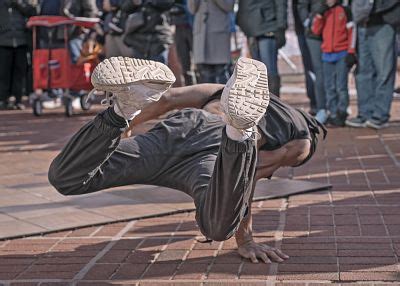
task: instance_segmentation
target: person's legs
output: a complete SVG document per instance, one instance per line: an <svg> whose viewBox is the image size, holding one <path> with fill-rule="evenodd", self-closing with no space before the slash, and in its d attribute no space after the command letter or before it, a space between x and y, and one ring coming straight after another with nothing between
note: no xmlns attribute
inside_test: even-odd
<svg viewBox="0 0 400 286"><path fill-rule="evenodd" d="M358 113L358 117L364 122L369 119L372 115L373 109L373 98L375 97L376 75L375 66L372 59L370 42L368 41L368 37L366 28L360 27L357 30L357 40L358 42L357 47L358 61L356 69L356 75L355 77L356 81L357 97Z"/></svg>
<svg viewBox="0 0 400 286"><path fill-rule="evenodd" d="M12 75L12 92L16 99L15 103L16 107L22 109L24 107L21 102L25 84L27 79L27 46L21 46L14 49L14 57Z"/></svg>
<svg viewBox="0 0 400 286"><path fill-rule="evenodd" d="M336 72L335 63L325 62L323 62L324 84L327 104L327 109L328 109L330 113L330 117L332 118L336 117L337 108L338 102L336 87Z"/></svg>
<svg viewBox="0 0 400 286"><path fill-rule="evenodd" d="M178 57L182 68L182 72L185 80L185 85L192 85L193 81L191 73L191 55L190 55L192 48L192 32L191 28L187 25L181 25L176 29L175 36L175 40Z"/></svg>
<svg viewBox="0 0 400 286"><path fill-rule="evenodd" d="M313 71L310 52L308 48L304 34L298 34L297 36L299 47L301 52L304 69L307 95L310 101L310 105L311 111L316 111L317 106L316 105L315 91L314 82L311 77L310 72L314 72Z"/></svg>
<svg viewBox="0 0 400 286"><path fill-rule="evenodd" d="M382 123L386 123L390 117L390 110L393 97L393 93L395 80L396 66L395 43L395 31L389 24L380 26L367 28L368 38L368 43L376 71L376 79L375 94L373 102L373 109L372 119L373 119Z"/></svg>
<svg viewBox="0 0 400 286"><path fill-rule="evenodd" d="M326 98L324 84L324 78L322 61L321 54L321 40L311 38L307 37L306 42L309 49L313 70L313 74L315 78L315 90L316 104L317 110L326 109Z"/></svg>
<svg viewBox="0 0 400 286"><path fill-rule="evenodd" d="M214 65L215 83L224 84L228 81L229 75L230 77L228 70L228 65L226 64L218 64Z"/></svg>
<svg viewBox="0 0 400 286"><path fill-rule="evenodd" d="M83 39L79 36L70 40L68 44L70 52L71 60L74 64L77 62L81 54L82 47L83 43Z"/></svg>
<svg viewBox="0 0 400 286"><path fill-rule="evenodd" d="M0 69L0 109L5 108L7 107L8 101L11 94L10 95L11 89L11 72L13 68L13 48L3 47L0 46L0 64L1 62Z"/></svg>
<svg viewBox="0 0 400 286"><path fill-rule="evenodd" d="M264 63L267 67L268 73L268 79L269 89L272 94L279 96L280 92L280 78L278 70L278 50L276 46L276 41L274 37L260 37L257 39L258 45L258 50L260 58L260 61Z"/></svg>
<svg viewBox="0 0 400 286"><path fill-rule="evenodd" d="M214 71L214 67L213 65L203 64L197 64L196 67L196 71L198 75L197 83L216 83L215 80Z"/></svg>
<svg viewBox="0 0 400 286"><path fill-rule="evenodd" d="M345 58L341 58L335 65L336 71L336 90L338 97L337 110L337 114L341 120L345 120L347 116L347 109L349 105L348 81L348 70L349 70L345 61Z"/></svg>

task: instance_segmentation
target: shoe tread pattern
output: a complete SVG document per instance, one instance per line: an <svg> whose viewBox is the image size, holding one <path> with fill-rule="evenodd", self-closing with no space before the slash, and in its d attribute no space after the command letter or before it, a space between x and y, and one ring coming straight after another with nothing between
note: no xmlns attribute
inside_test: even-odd
<svg viewBox="0 0 400 286"><path fill-rule="evenodd" d="M230 88L228 101L227 102L227 111L226 113L230 124L236 128L241 129L245 129L255 125L265 113L269 103L268 81L266 68L263 63L247 58L240 58L237 63L235 70L235 78Z"/></svg>
<svg viewBox="0 0 400 286"><path fill-rule="evenodd" d="M95 88L101 89L105 86L108 88L115 86L127 85L141 81L146 81L166 83L172 84L175 80L175 77L170 69L165 65L158 62L147 60L124 57L112 57L101 62L95 69L92 75L92 83Z"/></svg>

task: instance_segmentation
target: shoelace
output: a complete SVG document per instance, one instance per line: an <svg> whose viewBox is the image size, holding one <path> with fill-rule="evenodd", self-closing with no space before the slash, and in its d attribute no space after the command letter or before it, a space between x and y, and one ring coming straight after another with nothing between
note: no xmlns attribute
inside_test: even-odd
<svg viewBox="0 0 400 286"><path fill-rule="evenodd" d="M127 127L129 127L129 121L125 118L129 118L128 117L123 111L118 101L117 97L112 94L112 93L108 91L105 91L104 90L106 98L102 99L100 103L102 106L109 107L113 106L114 104L117 105L117 106L119 110L122 114L126 123ZM93 89L92 89L89 94L88 98L89 98L96 92L100 91L101 90ZM134 117L140 113L140 109L137 113L135 113L133 117Z"/></svg>

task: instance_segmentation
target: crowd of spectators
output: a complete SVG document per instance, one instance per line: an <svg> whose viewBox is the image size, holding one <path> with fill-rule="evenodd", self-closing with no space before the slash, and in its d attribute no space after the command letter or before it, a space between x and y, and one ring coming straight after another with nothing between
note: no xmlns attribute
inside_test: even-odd
<svg viewBox="0 0 400 286"><path fill-rule="evenodd" d="M31 82L28 75L32 39L26 24L28 18L35 15L57 15L69 17L99 17L101 21L94 31L98 43L103 47L101 57L124 56L154 60L167 64L170 47L174 43L181 68L183 83L187 85L208 82L225 84L232 71L232 32L239 28L246 37L250 56L265 63L268 70L268 82L271 93L280 96L281 79L278 68L278 52L286 43L285 33L288 27L288 6L292 7L294 25L303 62L307 96L310 101L310 112L322 123L334 126L370 127L378 129L388 125L396 75L396 33L400 26L400 1L393 0L290 0L290 4L284 0L66 0L0 0L0 99L0 109L23 109L22 95L31 92ZM72 63L79 63L87 33L81 29L72 29L69 36L69 47ZM348 78L350 71L355 73L358 107L358 115L353 118L348 118L349 97ZM40 29L38 42L40 47L46 48L50 37L45 29ZM53 33L53 44L57 46L57 33ZM13 94L15 101L8 101Z"/></svg>

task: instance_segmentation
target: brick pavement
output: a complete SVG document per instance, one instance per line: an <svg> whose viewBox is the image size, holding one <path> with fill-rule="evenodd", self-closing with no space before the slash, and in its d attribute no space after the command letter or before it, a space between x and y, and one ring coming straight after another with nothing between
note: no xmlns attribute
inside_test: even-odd
<svg viewBox="0 0 400 286"><path fill-rule="evenodd" d="M390 128L377 132L369 129L359 130L344 128L330 130L329 139L321 145L314 159L308 164L298 169L286 168L275 174L280 177L308 180L333 184L333 190L253 203L255 240L280 247L292 257L283 264L253 264L240 258L235 251L234 240L203 245L197 239L200 235L194 221L194 214L190 213L126 222L0 242L0 284L15 285L108 285L116 284L133 285L297 285L305 286L320 285L334 281L350 285L361 285L350 283L356 281L366 285L400 285L400 178L399 174L400 148L399 101L394 101L394 123ZM302 104L305 99L296 97L296 102Z"/></svg>

